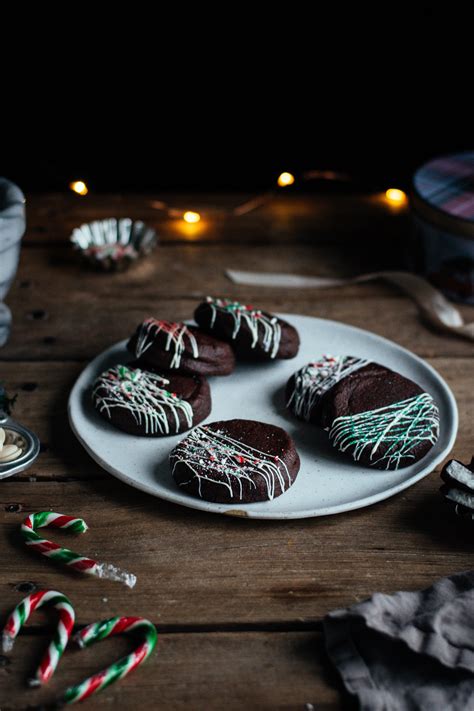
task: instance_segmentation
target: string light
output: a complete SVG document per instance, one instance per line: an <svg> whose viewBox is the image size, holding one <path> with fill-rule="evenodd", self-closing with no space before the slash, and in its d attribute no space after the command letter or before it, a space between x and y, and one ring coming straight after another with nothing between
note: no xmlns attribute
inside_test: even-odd
<svg viewBox="0 0 474 711"><path fill-rule="evenodd" d="M385 196L388 201L392 204L396 205L400 205L406 202L407 198L406 193L399 189L395 188L391 188L386 190Z"/></svg>
<svg viewBox="0 0 474 711"><path fill-rule="evenodd" d="M183 215L183 220L189 224L193 224L198 222L201 220L201 216L199 213L192 211L186 211Z"/></svg>
<svg viewBox="0 0 474 711"><path fill-rule="evenodd" d="M72 191L79 195L83 196L87 195L89 191L87 186L85 182L83 181L73 181L75 182L71 182L69 186Z"/></svg>
<svg viewBox="0 0 474 711"><path fill-rule="evenodd" d="M287 172L282 172L279 176L277 182L278 186L283 187L285 187L291 185L295 182L295 178L294 177L291 173Z"/></svg>
<svg viewBox="0 0 474 711"><path fill-rule="evenodd" d="M232 216L239 217L266 205L277 196L279 190L271 189L266 192L250 198L243 203L232 207L215 207L211 210L207 209L203 215L195 211L187 210L183 212L182 208L174 207L161 200L154 200L149 202L150 207L165 212L168 217L181 219L186 225L181 224L181 228L191 229L197 227L197 223L201 223L198 229L205 229L208 225L207 218L217 216L228 217ZM328 170L308 170L298 174L298 181L302 184L315 180L350 182L354 180L349 174ZM377 193L377 199L388 205L391 212L397 212L408 203L408 196L403 190L396 188L389 188L383 193ZM278 176L277 186L283 188L296 183L295 175L285 171Z"/></svg>

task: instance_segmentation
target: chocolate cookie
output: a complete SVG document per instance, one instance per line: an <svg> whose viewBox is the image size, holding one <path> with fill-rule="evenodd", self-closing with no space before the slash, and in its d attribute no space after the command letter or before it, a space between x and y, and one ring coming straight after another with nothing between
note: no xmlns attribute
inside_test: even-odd
<svg viewBox="0 0 474 711"><path fill-rule="evenodd" d="M398 469L414 463L423 457L437 441L439 430L439 411L432 397L411 380L378 364L370 363L337 382L323 397L321 422L328 429L330 439L335 447L362 464L380 469Z"/></svg>
<svg viewBox="0 0 474 711"><path fill-rule="evenodd" d="M300 465L300 460L293 441L283 429L272 425L254 421L236 419L216 422L195 428L190 435L174 448L170 456L170 463L175 483L189 494L210 501L222 503L247 503L273 499L288 490L296 478Z"/></svg>
<svg viewBox="0 0 474 711"><path fill-rule="evenodd" d="M309 363L292 375L288 381L286 388L286 401L288 409L297 417L321 426L321 404L323 396L328 391L338 382L356 370L366 365L369 361L351 356L341 356L323 355L320 359Z"/></svg>
<svg viewBox="0 0 474 711"><path fill-rule="evenodd" d="M285 321L269 313L235 301L208 297L206 301L200 304L195 311L195 319L202 328L219 338L231 344L238 358L249 360L289 359L295 357L299 348L299 336L295 328Z"/></svg>
<svg viewBox="0 0 474 711"><path fill-rule="evenodd" d="M156 436L173 435L187 430L200 422L210 414L211 408L210 388L205 378L195 376L171 375L167 378L160 375L137 368L133 368L123 365L118 365L108 369L97 378L93 385L92 398L95 407L101 415L115 426L131 434L147 436Z"/></svg>
<svg viewBox="0 0 474 711"><path fill-rule="evenodd" d="M183 324L148 318L139 325L127 345L128 350L144 365L150 365L160 370L175 370L183 374L214 375L229 375L235 367L235 358L231 347L226 343L217 339L196 327Z"/></svg>

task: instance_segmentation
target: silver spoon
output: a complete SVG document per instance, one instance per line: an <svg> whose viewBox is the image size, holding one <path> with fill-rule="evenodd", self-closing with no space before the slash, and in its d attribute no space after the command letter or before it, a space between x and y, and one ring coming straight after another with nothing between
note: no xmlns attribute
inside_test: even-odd
<svg viewBox="0 0 474 711"><path fill-rule="evenodd" d="M29 467L39 454L40 448L40 442L37 436L32 431L18 423L10 417L0 408L0 427L18 434L25 442L24 450L21 455L12 461L3 463L0 460L0 480L4 479Z"/></svg>

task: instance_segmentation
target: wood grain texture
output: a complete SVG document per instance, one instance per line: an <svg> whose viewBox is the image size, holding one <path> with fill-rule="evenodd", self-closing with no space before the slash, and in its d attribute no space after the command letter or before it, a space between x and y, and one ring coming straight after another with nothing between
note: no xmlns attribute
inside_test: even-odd
<svg viewBox="0 0 474 711"><path fill-rule="evenodd" d="M159 632L158 643L154 654L129 677L111 686L85 703L84 708L91 709L117 708L123 711L158 708L218 711L222 709L267 709L304 710L306 704L312 703L318 711L340 710L337 678L327 673L320 632L294 632L286 633L264 632L251 633L163 634ZM19 636L13 651L0 667L0 707L5 711L24 708L28 705L49 703L66 688L107 665L132 648L134 643L124 637L107 640L83 651L72 649L65 654L51 683L39 692L25 688L25 679L40 656L46 642L46 635L37 636L25 635Z"/></svg>
<svg viewBox="0 0 474 711"><path fill-rule="evenodd" d="M2 360L56 360L89 359L111 344L128 336L145 316L151 315L172 320L191 318L196 305L208 294L232 297L245 302L251 302L273 311L311 315L343 322L370 330L410 348L423 357L442 356L472 356L473 344L466 340L437 333L423 324L413 302L386 285L377 284L350 286L336 289L268 289L233 285L225 276L224 270L229 267L286 271L335 276L347 250L337 248L332 256L325 258L326 250L322 247L293 246L278 250L221 246L181 245L159 250L127 273L104 274L82 269L67 248L23 249L18 277L6 299L15 317L11 339L0 355ZM349 277L363 270L348 262L342 271ZM467 320L472 320L471 310L465 306L462 310ZM382 267L379 261L370 266L375 269Z"/></svg>
<svg viewBox="0 0 474 711"><path fill-rule="evenodd" d="M245 194L115 195L88 195L85 199L72 194L27 195L28 228L24 239L26 244L65 243L74 228L86 222L113 217L139 219L156 229L161 241L165 243L190 242L214 243L219 242L254 243L258 241L266 245L287 241L331 241L348 235L356 239L364 239L369 235L383 241L385 247L390 242L399 244L401 231L410 227L406 210L389 206L382 194L366 195L301 195L280 191L262 207L237 218L231 211L254 196ZM153 206L163 200L179 214L189 209L198 211L203 215L200 224L188 225L179 219L167 217L167 213Z"/></svg>
<svg viewBox="0 0 474 711"><path fill-rule="evenodd" d="M208 211L199 227L190 229L153 208L151 203L161 196L89 196L84 200L73 195L32 196L27 202L28 224L18 275L7 299L15 317L11 340L0 352L0 378L18 398L14 416L38 432L43 450L33 468L0 483L0 622L25 593L25 587L60 589L74 600L79 625L115 614L141 614L153 620L161 631L157 654L132 676L89 702L87 707L190 709L253 708L302 709L309 703L319 710L349 708L324 657L318 622L328 611L366 598L374 592L427 587L438 577L472 567L473 528L454 516L440 497L438 471L394 498L362 510L320 519L279 522L254 521L207 514L166 503L125 486L100 469L85 453L68 428L66 411L69 389L87 361L118 340L125 339L143 317L150 314L170 319L190 318L196 304L205 294L228 295L273 311L300 313L343 321L381 334L425 357L448 381L459 403L460 432L452 455L464 461L471 459L474 437L473 344L435 333L422 325L413 303L383 283L324 290L290 290L237 287L223 275L226 267L349 277L364 271L400 266L403 242L410 236L406 212L392 212L379 196L301 196L285 193L242 219L215 212L214 207L230 210L249 196L167 196L172 206ZM82 269L66 241L72 228L88 220L111 216L141 218L158 229L162 243L152 257L124 274L104 275ZM24 679L45 643L45 616L39 612L9 658L0 656L0 707L2 711L50 701L59 689L95 670L129 647L125 639L111 640L83 653L67 653L50 688L38 693L25 690ZM119 565L139 575L135 590L67 571L26 549L19 535L19 524L29 512L48 509L85 517L91 529L81 537L54 531L51 538L84 554ZM466 319L473 320L472 309L461 307Z"/></svg>
<svg viewBox="0 0 474 711"><path fill-rule="evenodd" d="M0 613L6 614L19 598L15 587L26 579L42 587L57 588L77 599L77 612L86 623L102 608L105 614L130 610L163 625L199 625L226 626L238 624L312 624L332 609L362 600L375 591L422 588L438 577L471 567L473 536L466 534L466 525L457 519L438 493L440 482L436 473L408 490L374 506L341 515L291 521L265 522L208 514L167 503L132 489L113 479L78 482L3 482L0 491L0 524L2 531L0 583ZM69 571L24 547L19 531L20 523L29 512L50 510L85 518L91 529L81 537L49 530L50 538L82 554L117 565L139 576L133 592L117 583L96 579ZM101 605L102 596L108 597L107 605Z"/></svg>

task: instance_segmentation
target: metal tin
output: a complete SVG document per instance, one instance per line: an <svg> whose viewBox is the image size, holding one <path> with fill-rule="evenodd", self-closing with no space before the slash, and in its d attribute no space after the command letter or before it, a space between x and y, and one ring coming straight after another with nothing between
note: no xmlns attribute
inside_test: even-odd
<svg viewBox="0 0 474 711"><path fill-rule="evenodd" d="M40 451L40 442L36 434L27 428L17 422L7 415L4 411L0 410L0 426L4 429L12 442L15 437L20 440L23 451L20 456L10 462L0 463L0 480L7 478L15 474L28 468L38 456Z"/></svg>
<svg viewBox="0 0 474 711"><path fill-rule="evenodd" d="M414 268L424 275L451 299L474 304L474 152L467 152L437 158L420 167L414 175L411 201L414 219L416 244Z"/></svg>

